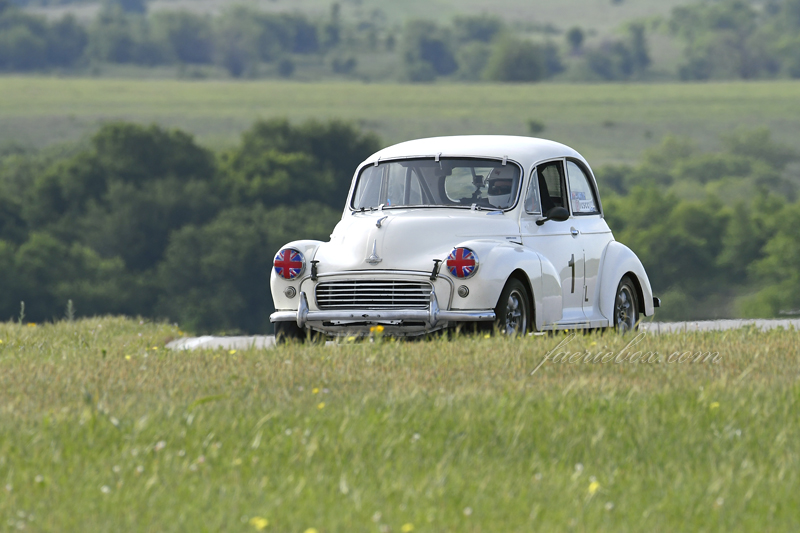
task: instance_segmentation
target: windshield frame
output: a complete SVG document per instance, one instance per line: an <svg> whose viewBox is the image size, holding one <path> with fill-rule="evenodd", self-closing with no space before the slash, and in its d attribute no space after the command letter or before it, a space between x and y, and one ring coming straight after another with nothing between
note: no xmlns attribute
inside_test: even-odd
<svg viewBox="0 0 800 533"><path fill-rule="evenodd" d="M347 209L353 214L361 212L369 212L378 210L399 209L455 209L500 212L512 211L518 206L524 185L526 174L522 165L517 161L507 157L487 156L460 156L456 155L440 156L427 155L429 156L409 156L380 159L363 164L358 168L352 184L347 203ZM354 208L354 204L359 183L366 169L370 167L411 160L430 161L438 162L444 160L463 160L500 162L502 166L513 164L518 170L518 183L513 203L504 208L481 206L475 204L469 205L445 205L441 204L421 205L382 205L371 207Z"/></svg>

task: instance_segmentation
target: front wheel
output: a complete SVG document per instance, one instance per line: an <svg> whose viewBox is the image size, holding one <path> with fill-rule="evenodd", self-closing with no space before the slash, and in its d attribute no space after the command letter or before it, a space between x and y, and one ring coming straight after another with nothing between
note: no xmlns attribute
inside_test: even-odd
<svg viewBox="0 0 800 533"><path fill-rule="evenodd" d="M528 292L524 284L515 278L511 278L507 282L502 292L495 309L496 317L495 325L501 333L512 336L519 335L524 335L530 327L532 314L530 307L530 303Z"/></svg>
<svg viewBox="0 0 800 533"><path fill-rule="evenodd" d="M274 323L275 338L277 343L284 343L288 341L302 341L306 339L306 331L298 326L296 322L292 321L281 321Z"/></svg>
<svg viewBox="0 0 800 533"><path fill-rule="evenodd" d="M616 293L614 308L614 327L620 333L624 333L638 329L638 302L637 293L633 284L629 277L625 275L619 283Z"/></svg>

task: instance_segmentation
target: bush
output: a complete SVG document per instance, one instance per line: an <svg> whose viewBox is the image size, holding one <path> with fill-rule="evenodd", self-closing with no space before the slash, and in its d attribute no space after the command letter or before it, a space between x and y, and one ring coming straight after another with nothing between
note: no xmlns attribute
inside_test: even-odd
<svg viewBox="0 0 800 533"><path fill-rule="evenodd" d="M493 81L516 82L535 82L544 79L547 75L547 67L544 47L531 42L506 38L495 46L484 73L484 78Z"/></svg>

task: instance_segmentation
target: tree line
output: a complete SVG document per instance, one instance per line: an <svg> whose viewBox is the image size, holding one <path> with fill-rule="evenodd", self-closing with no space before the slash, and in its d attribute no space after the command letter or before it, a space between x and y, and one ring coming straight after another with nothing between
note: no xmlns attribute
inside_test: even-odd
<svg viewBox="0 0 800 533"><path fill-rule="evenodd" d="M213 17L184 10L147 12L146 0L105 0L96 18L86 25L69 15L53 22L20 10L9 0L0 0L0 71L84 70L92 65L111 64L205 66L219 68L234 77L268 75L291 77L307 64L334 76L360 77L359 60L371 54L396 57L400 68L383 71L376 75L395 80L425 82L441 79L471 81L535 82L556 77L565 81L637 80L660 75L653 72L648 36L657 31L669 33L683 47L681 64L673 75L683 80L800 77L800 0L723 0L675 7L670 16L628 21L609 37L591 40L593 30L579 27L559 28L548 25L522 28L494 16L458 16L447 22L435 20L411 20L400 26L392 25L378 9L366 18L353 21L343 17L340 3L332 3L328 14L267 13L242 5L231 6Z"/></svg>
<svg viewBox="0 0 800 533"><path fill-rule="evenodd" d="M103 125L87 143L29 153L7 148L0 161L0 318L38 322L73 315L121 314L173 320L197 332L269 332L268 315L273 311L267 282L273 258L281 245L299 237L326 240L338 219L356 165L382 145L377 137L351 124L336 121L293 124L281 119L256 122L233 148L215 153L201 146L186 132L120 122ZM667 138L634 166L606 166L596 170L607 219L617 239L629 245L644 262L655 292L664 299L660 319L694 319L727 316L780 316L800 312L800 208L797 152L772 140L767 130L739 130L723 137L719 151L700 152L690 139Z"/></svg>
<svg viewBox="0 0 800 533"><path fill-rule="evenodd" d="M658 316L663 319L695 319L729 317L774 317L800 314L800 271L796 267L800 254L800 212L798 197L800 187L800 154L792 148L774 141L766 129L735 131L722 136L720 150L702 153L691 139L668 137L658 147L647 152L639 164L632 166L606 166L597 170L606 217L616 239L630 246L642 260L656 292L665 303Z"/></svg>
<svg viewBox="0 0 800 533"><path fill-rule="evenodd" d="M62 317L70 300L76 315L115 314L167 318L200 331L268 331L271 306L268 281L274 255L284 243L299 237L326 239L339 217L355 166L380 147L376 137L340 121L293 125L282 119L256 123L233 149L216 154L198 144L185 132L127 123L110 123L100 128L87 146L64 153L7 153L0 158L0 272L0 317L5 320L19 316L23 300L25 320L40 321Z"/></svg>

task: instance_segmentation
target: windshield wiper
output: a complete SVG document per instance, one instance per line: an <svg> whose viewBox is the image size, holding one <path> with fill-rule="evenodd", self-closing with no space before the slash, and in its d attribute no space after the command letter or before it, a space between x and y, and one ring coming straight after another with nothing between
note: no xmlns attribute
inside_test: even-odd
<svg viewBox="0 0 800 533"><path fill-rule="evenodd" d="M476 205L478 204L473 203L470 208L470 210L475 211L487 211L495 213L496 212L503 212L503 209L499 208L489 208Z"/></svg>

